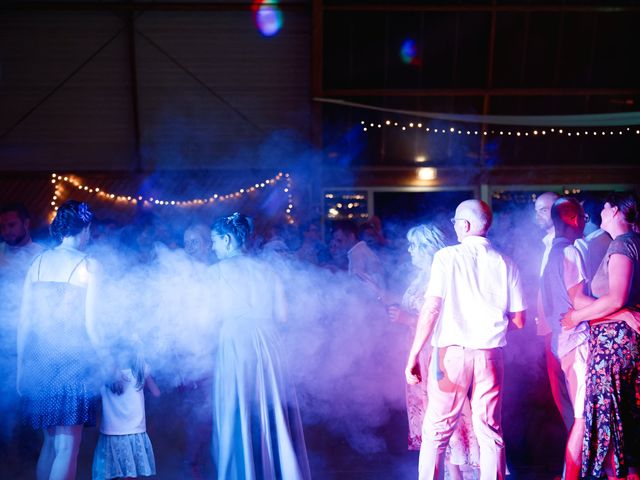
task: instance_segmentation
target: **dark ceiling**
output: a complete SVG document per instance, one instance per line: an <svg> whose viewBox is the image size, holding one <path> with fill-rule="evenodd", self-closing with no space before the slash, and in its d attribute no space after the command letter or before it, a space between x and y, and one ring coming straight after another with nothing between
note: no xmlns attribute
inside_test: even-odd
<svg viewBox="0 0 640 480"><path fill-rule="evenodd" d="M519 1L427 2L325 1L314 19L322 19L324 36L316 54L322 58L322 77L315 91L316 96L334 98L385 108L417 111L499 115L570 115L638 111L640 99L640 70L636 61L640 45L640 8L637 2L549 2ZM437 164L478 166L515 165L521 166L606 164L613 165L635 165L640 142L633 130L615 129L614 138L595 137L576 130L583 137L545 139L517 138L501 138L497 135L461 141L453 138L430 140L421 132L401 133L384 129L368 133L366 143L357 134L344 135L363 121L376 124L387 119L405 123L415 119L326 105L322 110L325 127L324 143L333 147L333 159L349 157L358 165L411 165L417 155L424 153ZM487 130L487 125L454 125L455 129ZM448 129L450 124L430 123Z"/></svg>

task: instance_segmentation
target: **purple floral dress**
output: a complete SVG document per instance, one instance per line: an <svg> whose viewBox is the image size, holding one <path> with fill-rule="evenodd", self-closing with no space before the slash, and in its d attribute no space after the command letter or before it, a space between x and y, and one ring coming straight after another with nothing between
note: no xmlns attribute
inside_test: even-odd
<svg viewBox="0 0 640 480"><path fill-rule="evenodd" d="M588 368L586 384L585 429L582 457L582 476L588 479L598 479L605 476L604 464L607 453L611 448L616 477L627 477L630 466L639 466L640 456L640 336L623 321L592 326L590 331ZM632 307L640 303L640 234L629 233L619 236L612 242L593 280L592 290L596 298L608 293L608 261L611 254L623 254L633 261L634 268L631 289L627 306Z"/></svg>
<svg viewBox="0 0 640 480"><path fill-rule="evenodd" d="M421 443L421 434L427 398L426 387L427 369L428 361L431 351L431 345L426 345L420 353L419 362L420 368L423 381L415 385L406 384L406 405L408 417L409 430L408 435L408 450L419 450ZM402 308L417 316L419 313L425 300L424 296L426 287L428 283L428 276L423 270L418 275L412 282L407 289L402 300ZM411 339L415 334L416 324L411 327Z"/></svg>
<svg viewBox="0 0 640 480"><path fill-rule="evenodd" d="M458 424L450 440L446 455L447 461L461 467L464 478L476 478L477 468L479 464L479 447L472 426L470 404L468 398L461 412ZM420 367L423 381L415 385L406 385L406 404L409 424L408 445L408 450L420 450L422 427L427 404L426 378L429 373L428 370L429 358L433 348L426 344L420 354ZM428 274L424 271L420 271L419 275L415 278L406 291L402 300L402 308L411 312L417 316L425 302L425 293L428 282ZM411 339L415 334L415 324L411 331Z"/></svg>

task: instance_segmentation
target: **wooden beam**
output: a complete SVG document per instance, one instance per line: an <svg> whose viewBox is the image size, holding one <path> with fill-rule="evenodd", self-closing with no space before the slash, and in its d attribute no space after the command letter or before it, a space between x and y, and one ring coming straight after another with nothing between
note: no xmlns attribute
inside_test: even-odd
<svg viewBox="0 0 640 480"><path fill-rule="evenodd" d="M345 89L328 89L324 91L325 96L330 98L351 97L437 97L448 96L457 97L466 96L470 97L477 96L481 97L488 96L604 96L636 96L640 95L640 88L560 88L556 87L544 88L449 88L415 89L373 88L365 89L361 88Z"/></svg>
<svg viewBox="0 0 640 480"><path fill-rule="evenodd" d="M469 12L483 13L496 12L500 13L505 12L568 12L579 13L592 12L605 13L636 12L640 11L640 6L632 5L565 5L543 4L498 5L494 2L490 5L466 4L450 5L443 1L443 5L428 5L393 3L379 4L369 3L347 4L335 4L326 6L326 11L365 12Z"/></svg>
<svg viewBox="0 0 640 480"><path fill-rule="evenodd" d="M108 11L115 12L148 11L185 12L194 11L252 11L253 3L249 1L235 3L231 2L210 3L190 2L181 3L169 2L145 2L141 3L133 2L45 2L21 2L12 1L0 3L0 10L29 11L71 11L75 12L86 11ZM277 7L283 11L309 11L309 4L300 2L278 2Z"/></svg>

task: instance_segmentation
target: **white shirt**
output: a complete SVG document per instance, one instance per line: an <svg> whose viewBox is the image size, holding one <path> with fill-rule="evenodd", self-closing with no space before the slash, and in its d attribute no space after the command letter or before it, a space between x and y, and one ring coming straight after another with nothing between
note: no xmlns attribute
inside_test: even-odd
<svg viewBox="0 0 640 480"><path fill-rule="evenodd" d="M600 265L612 240L608 233L601 229L598 229L588 235L583 239L576 239L575 245L581 255L584 262L586 278L589 283L592 280Z"/></svg>
<svg viewBox="0 0 640 480"><path fill-rule="evenodd" d="M542 242L545 247L540 268L539 276L542 277L543 272L548 260L548 256L552 246L553 240L556 234L552 232L553 233L548 233L543 237Z"/></svg>
<svg viewBox="0 0 640 480"><path fill-rule="evenodd" d="M101 390L103 415L100 427L100 433L108 435L128 435L146 432L146 426L144 392L144 387L136 389L136 380L133 376L131 369L123 369L121 371L126 380L123 393L119 396L104 385Z"/></svg>
<svg viewBox="0 0 640 480"><path fill-rule="evenodd" d="M349 273L358 277L379 291L384 290L384 277L382 265L378 257L368 246L365 241L359 241L348 251L347 255L349 262Z"/></svg>
<svg viewBox="0 0 640 480"><path fill-rule="evenodd" d="M28 268L31 261L39 254L43 252L44 247L37 243L31 241L24 246L14 247L10 246L4 242L0 243L0 267L13 268L19 269L24 274Z"/></svg>
<svg viewBox="0 0 640 480"><path fill-rule="evenodd" d="M469 236L464 238L460 244L442 249L435 254L431 271L431 276L425 297L433 296L442 298L441 314L436 324L431 342L434 347L443 347L454 345L475 349L497 348L505 345L508 323L507 312L518 312L527 309L517 268L508 258L494 249L486 238L478 236Z"/></svg>

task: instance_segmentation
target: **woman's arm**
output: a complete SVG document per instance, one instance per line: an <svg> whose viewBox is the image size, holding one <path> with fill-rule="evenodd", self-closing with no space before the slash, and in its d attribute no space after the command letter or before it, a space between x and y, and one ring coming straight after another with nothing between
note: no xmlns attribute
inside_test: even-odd
<svg viewBox="0 0 640 480"><path fill-rule="evenodd" d="M31 279L32 275L33 263L27 274L24 282L21 303L21 307L17 330L17 371L16 388L19 394L20 392L20 384L22 380L24 350L27 333L30 327L31 317L30 309L33 301L32 294L32 283Z"/></svg>
<svg viewBox="0 0 640 480"><path fill-rule="evenodd" d="M98 300L100 293L100 279L102 272L99 264L95 259L87 258L86 262L87 278L87 288L85 308L85 326L90 341L95 350L98 351L101 345L100 336L98 332L98 324L97 320L98 314Z"/></svg>
<svg viewBox="0 0 640 480"><path fill-rule="evenodd" d="M121 373L110 353L103 338L102 333L99 328L99 297L103 290L102 285L103 274L101 266L99 262L91 258L87 258L86 262L87 280L87 289L85 307L85 326L90 343L97 355L97 359L108 382L116 382L120 386L113 392L120 394L123 390L121 379Z"/></svg>
<svg viewBox="0 0 640 480"><path fill-rule="evenodd" d="M599 319L607 316L619 310L624 306L628 299L630 289L633 275L633 263L631 259L621 254L612 254L609 258L609 292L593 301L582 308L569 312L571 323L577 324L582 321Z"/></svg>

